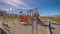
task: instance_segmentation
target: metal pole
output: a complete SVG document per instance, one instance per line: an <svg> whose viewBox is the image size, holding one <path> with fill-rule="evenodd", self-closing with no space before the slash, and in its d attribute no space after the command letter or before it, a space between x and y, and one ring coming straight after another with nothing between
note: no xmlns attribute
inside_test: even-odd
<svg viewBox="0 0 60 34"><path fill-rule="evenodd" d="M36 21L32 21L32 34L37 34L37 25Z"/></svg>
<svg viewBox="0 0 60 34"><path fill-rule="evenodd" d="M53 34L51 28L51 21L49 21L49 30L50 34Z"/></svg>

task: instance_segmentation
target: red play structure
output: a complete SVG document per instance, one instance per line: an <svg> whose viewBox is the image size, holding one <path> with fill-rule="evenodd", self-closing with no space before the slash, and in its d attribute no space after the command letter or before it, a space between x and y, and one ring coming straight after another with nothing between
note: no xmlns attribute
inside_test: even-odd
<svg viewBox="0 0 60 34"><path fill-rule="evenodd" d="M20 16L20 22L27 22L28 20L28 16L24 14L23 14L21 15Z"/></svg>
<svg viewBox="0 0 60 34"><path fill-rule="evenodd" d="M36 13L33 13L33 9L28 10L27 13L29 14L26 15L25 13L24 15L22 11L19 12L20 17L19 21L20 19L20 23L25 24L26 24L30 22L31 23L34 19L38 20L39 18L38 17L39 15L37 10L38 10L36 7L35 12Z"/></svg>
<svg viewBox="0 0 60 34"><path fill-rule="evenodd" d="M27 15L22 13L22 11L20 11L19 15L20 13L20 23L24 24L28 22L28 16Z"/></svg>

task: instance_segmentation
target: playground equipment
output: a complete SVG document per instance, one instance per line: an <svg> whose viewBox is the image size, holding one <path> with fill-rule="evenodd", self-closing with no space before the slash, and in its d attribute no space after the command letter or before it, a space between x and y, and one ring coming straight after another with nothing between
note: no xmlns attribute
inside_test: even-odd
<svg viewBox="0 0 60 34"><path fill-rule="evenodd" d="M26 24L28 21L28 16L27 15L22 13L22 10L20 13L20 23L22 24Z"/></svg>
<svg viewBox="0 0 60 34"><path fill-rule="evenodd" d="M27 11L30 15L28 17L29 21L28 19L28 22L32 22L34 17L33 14L33 9L31 9Z"/></svg>
<svg viewBox="0 0 60 34"><path fill-rule="evenodd" d="M38 12L38 8L35 8L34 18L35 22L36 20L39 25L41 22L40 17L39 19L40 16Z"/></svg>
<svg viewBox="0 0 60 34"><path fill-rule="evenodd" d="M40 20L39 17L38 8L34 8L36 9L31 9L27 11L30 12L30 20L33 20L31 21L35 20L39 21Z"/></svg>
<svg viewBox="0 0 60 34"><path fill-rule="evenodd" d="M36 9L31 9L27 11L27 16L25 13L24 15L22 11L19 12L20 16L20 23L23 23L27 24L27 22L30 23L32 23L33 20L37 21L35 20L40 21L39 17L38 8L34 8Z"/></svg>

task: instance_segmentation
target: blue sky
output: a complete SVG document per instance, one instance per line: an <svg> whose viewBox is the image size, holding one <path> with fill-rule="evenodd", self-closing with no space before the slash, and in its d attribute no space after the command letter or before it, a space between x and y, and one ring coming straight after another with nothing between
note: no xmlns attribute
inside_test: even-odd
<svg viewBox="0 0 60 34"><path fill-rule="evenodd" d="M17 13L17 15L19 11L23 11L26 15L27 11L27 10L36 8L37 6L39 14L43 16L52 15L60 14L60 0L0 0L0 10L5 10L9 13Z"/></svg>

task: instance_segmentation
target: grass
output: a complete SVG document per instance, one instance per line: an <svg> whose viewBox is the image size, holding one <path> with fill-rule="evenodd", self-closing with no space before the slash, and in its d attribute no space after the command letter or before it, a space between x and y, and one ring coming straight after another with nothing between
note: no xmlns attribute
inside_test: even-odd
<svg viewBox="0 0 60 34"><path fill-rule="evenodd" d="M0 34L4 34L4 32L0 27Z"/></svg>
<svg viewBox="0 0 60 34"><path fill-rule="evenodd" d="M58 19L52 18L51 20L55 21L60 23L60 18Z"/></svg>
<svg viewBox="0 0 60 34"><path fill-rule="evenodd" d="M55 17L57 18L53 17L47 17L49 18L45 17L40 17L41 20L52 20L60 23L60 18L59 18ZM14 20L18 18L16 18L6 18L6 20ZM4 19L2 18L0 18L0 21Z"/></svg>
<svg viewBox="0 0 60 34"><path fill-rule="evenodd" d="M4 19L2 18L0 18L0 21Z"/></svg>
<svg viewBox="0 0 60 34"><path fill-rule="evenodd" d="M6 20L14 20L18 18L16 18L6 18ZM0 22L1 21L5 18L0 18Z"/></svg>
<svg viewBox="0 0 60 34"><path fill-rule="evenodd" d="M49 18L45 17L42 17L41 20L52 20L60 23L60 18L56 17L47 17Z"/></svg>

